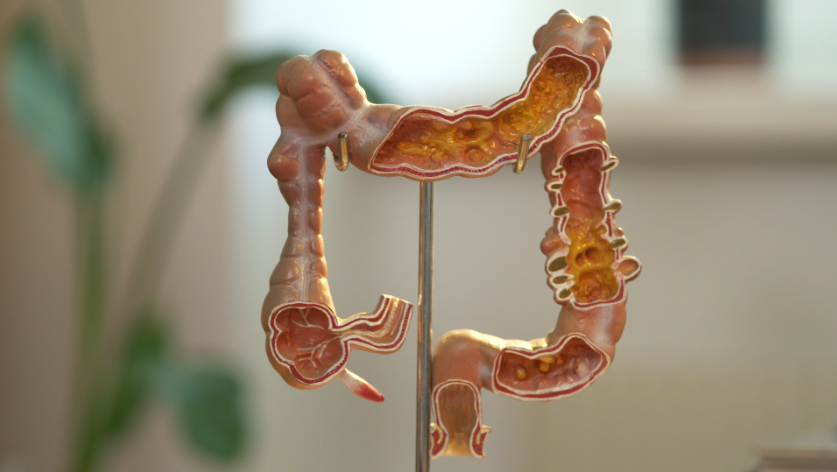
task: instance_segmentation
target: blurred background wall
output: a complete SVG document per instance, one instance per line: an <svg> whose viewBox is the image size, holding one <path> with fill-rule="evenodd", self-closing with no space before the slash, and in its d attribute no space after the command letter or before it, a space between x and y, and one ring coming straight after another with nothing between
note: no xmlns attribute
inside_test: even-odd
<svg viewBox="0 0 837 472"><path fill-rule="evenodd" d="M0 470L26 472L67 470L71 455L70 432L71 385L78 338L76 289L81 286L79 263L74 258L76 240L72 192L44 166L44 161L4 113L0 115L0 268L0 458ZM139 2L85 1L85 9L91 49L93 93L111 128L118 132L121 160L115 165L110 217L108 260L115 270L108 282L120 295L131 288L126 286L127 267L135 257L142 229L147 223L174 155L189 130L200 88L205 86L227 48L227 4L222 1L182 1L155 0ZM228 280L230 268L229 184L225 163L226 149L222 141L201 181L177 240L161 284L163 308L177 313L178 350L216 353L228 350L232 343L227 337L230 294ZM213 470L220 466L195 458L177 430L176 418L154 407L139 429L125 439L103 463L104 470ZM4 42L16 18L30 10L46 11L52 30L65 33L73 20L57 2L0 1L0 29ZM114 335L121 334L125 320L115 319L105 328Z"/></svg>
<svg viewBox="0 0 837 472"><path fill-rule="evenodd" d="M614 47L603 75L602 91L611 147L622 163L613 175L612 195L625 203L618 219L645 268L641 277L630 285L629 320L612 370L583 394L548 404L523 403L485 393L484 422L494 428L487 442L487 459L441 458L431 465L436 471L583 470L745 470L756 463L755 444L806 430L833 426L837 418L837 323L833 301L837 187L837 57L824 52L837 46L837 32L828 24L837 6L826 0L775 0L767 2L767 44L762 65L681 67L678 61L675 1L462 2L429 0L421 3L229 1L153 1L130 4L86 1L97 60L97 93L125 137L126 157L119 170L124 191L113 210L139 225L146 218L171 153L185 131L190 100L225 49L253 55L281 49L309 55L323 48L340 50L394 102L452 107L489 103L517 89L524 77L534 31L560 7L582 16L604 14L614 25ZM336 382L309 393L290 389L266 361L258 312L284 240L287 209L264 162L279 132L273 111L275 93L255 91L240 98L228 115L227 136L201 184L167 273L163 301L177 308L184 345L232 355L246 379L252 430L245 459L232 470L412 470L415 408L415 328L403 349L389 357L355 353L351 368L385 393L385 404L365 403ZM14 471L58 471L66 454L67 383L72 349L72 218L61 193L3 123L0 222L0 464ZM436 279L434 335L465 327L508 338L532 339L551 330L559 313L545 284L539 241L550 223L541 174L532 166L520 176L506 170L484 180L451 179L436 185ZM415 300L417 277L418 183L329 168L326 176L325 235L332 290L339 316L371 309L381 292ZM216 466L183 453L164 415L149 418L110 460L108 470L213 470ZM131 258L138 238L129 222L112 257ZM1 26L20 7L0 6Z"/></svg>

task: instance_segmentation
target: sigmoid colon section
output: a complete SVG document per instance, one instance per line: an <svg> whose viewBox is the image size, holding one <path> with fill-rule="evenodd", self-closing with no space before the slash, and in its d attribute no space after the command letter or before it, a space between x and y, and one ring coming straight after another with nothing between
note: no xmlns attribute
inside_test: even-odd
<svg viewBox="0 0 837 472"><path fill-rule="evenodd" d="M576 303L587 304L609 300L615 297L619 290L619 282L614 271L615 252L608 240L604 237L608 230L603 222L605 215L602 191L602 181L605 177L604 160L600 149L594 148L567 155L556 173L565 177L549 185L553 188L560 186L561 200L565 206L556 207L553 217L560 218L569 216L563 231L569 240L566 256L553 259L547 267L553 285L558 287L557 296L560 301L574 296Z"/></svg>
<svg viewBox="0 0 837 472"><path fill-rule="evenodd" d="M536 393L546 399L558 395L571 393L588 384L593 376L599 371L604 360L601 353L590 346L586 340L580 337L573 337L558 351L535 356L508 350L502 351L496 375L496 380L501 388L500 393L511 395L529 396Z"/></svg>
<svg viewBox="0 0 837 472"><path fill-rule="evenodd" d="M473 455L477 457L484 457L484 446L485 440L490 431L490 427L484 426L481 421L480 393L478 388L470 382L458 380L450 380L437 386L434 392L435 411L437 423L431 423L431 435L433 442L431 449L431 456L436 457L440 455ZM444 431L440 430L439 425L447 425Z"/></svg>
<svg viewBox="0 0 837 472"><path fill-rule="evenodd" d="M563 111L573 106L580 90L586 82L590 73L588 67L580 60L567 56L557 56L547 60L532 82L527 96L510 104L492 117L486 117L464 111L465 116L452 123L439 116L418 112L403 119L379 150L375 159L376 164L390 167L405 164L424 170L440 169L455 164L463 164L473 168L487 165L499 156L516 152L520 137L529 132L534 139L550 131Z"/></svg>

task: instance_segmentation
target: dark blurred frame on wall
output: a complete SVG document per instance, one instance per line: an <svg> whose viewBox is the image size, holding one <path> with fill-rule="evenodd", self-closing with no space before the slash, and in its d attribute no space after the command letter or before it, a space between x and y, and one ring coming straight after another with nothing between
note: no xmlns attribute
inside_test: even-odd
<svg viewBox="0 0 837 472"><path fill-rule="evenodd" d="M679 60L682 66L759 66L764 62L767 31L766 26L767 6L765 0L677 0L677 19L679 54Z"/></svg>

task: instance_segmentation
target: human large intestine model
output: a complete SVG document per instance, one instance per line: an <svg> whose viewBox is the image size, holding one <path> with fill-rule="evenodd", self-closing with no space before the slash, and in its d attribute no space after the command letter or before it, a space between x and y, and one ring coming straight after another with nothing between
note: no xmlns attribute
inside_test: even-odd
<svg viewBox="0 0 837 472"><path fill-rule="evenodd" d="M508 340L470 330L455 330L441 337L433 355L433 414L431 455L468 455L484 458L484 444L490 428L481 423L481 388L519 400L546 401L575 393L591 385L609 367L626 321L627 282L639 275L641 264L626 254L627 240L614 219L622 204L608 194L611 173L618 163L606 144L606 129L601 116L600 75L611 46L611 25L601 16L581 20L562 9L537 31L528 76L520 90L490 106L476 106L453 110L422 106L372 105L343 54L323 50L312 56L299 56L284 63L275 74L280 94L276 109L282 133L269 158L268 166L289 206L288 239L272 277L262 313L269 360L290 386L305 389L316 388L336 378L362 397L382 402L382 394L345 367L353 348L389 354L404 344L413 305L384 294L373 313L361 313L344 320L338 318L329 292L321 229L326 147L367 173L432 182L454 176L485 177L518 160L521 141L528 142L530 157L539 152L554 220L540 246L546 258L547 282L561 308L556 326L543 337L530 341Z"/></svg>

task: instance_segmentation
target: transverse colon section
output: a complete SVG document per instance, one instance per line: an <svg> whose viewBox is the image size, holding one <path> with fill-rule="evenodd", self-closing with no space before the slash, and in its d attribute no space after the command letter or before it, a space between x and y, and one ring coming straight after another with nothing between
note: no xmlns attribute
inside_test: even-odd
<svg viewBox="0 0 837 472"><path fill-rule="evenodd" d="M578 59L568 56L559 56L548 59L532 83L528 95L489 117L466 113L464 118L451 123L425 113L412 114L402 120L379 150L375 159L376 165L393 167L404 164L420 169L429 170L448 167L454 164L463 164L470 167L480 167L490 164L497 156L516 152L520 137L528 132L536 139L553 128L563 112L572 106L590 74L588 67Z"/></svg>

